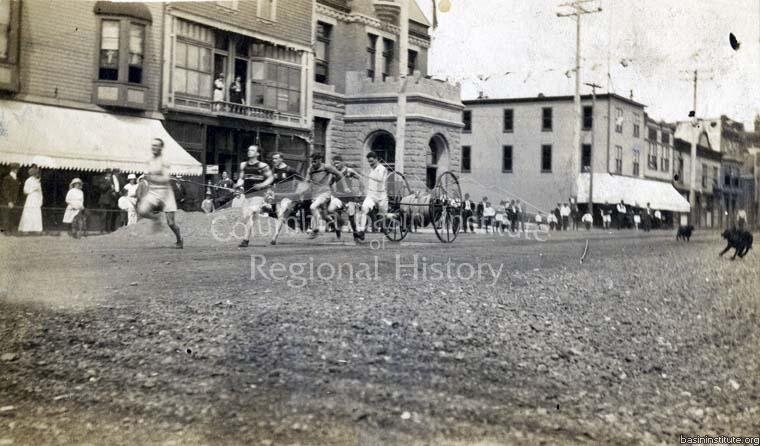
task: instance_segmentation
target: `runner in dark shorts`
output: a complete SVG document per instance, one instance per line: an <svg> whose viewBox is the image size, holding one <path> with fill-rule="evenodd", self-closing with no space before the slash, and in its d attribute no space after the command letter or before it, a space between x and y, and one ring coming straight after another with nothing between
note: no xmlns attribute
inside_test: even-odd
<svg viewBox="0 0 760 446"><path fill-rule="evenodd" d="M246 233L245 237L238 246L242 248L248 247L250 239L252 234L254 222L254 217L269 211L271 207L266 201L266 196L267 190L274 180L273 172L266 163L259 161L259 148L255 145L250 145L247 151L248 160L240 164L240 177L236 186L243 187L246 197L241 208L242 216L246 226Z"/></svg>
<svg viewBox="0 0 760 446"><path fill-rule="evenodd" d="M276 153L272 156L274 176L274 200L279 200L273 208L270 217L277 219L275 229L270 244L275 246L286 220L299 209L302 200L298 198L297 190L305 191L305 186L300 183L304 179L298 171L285 163L281 154Z"/></svg>

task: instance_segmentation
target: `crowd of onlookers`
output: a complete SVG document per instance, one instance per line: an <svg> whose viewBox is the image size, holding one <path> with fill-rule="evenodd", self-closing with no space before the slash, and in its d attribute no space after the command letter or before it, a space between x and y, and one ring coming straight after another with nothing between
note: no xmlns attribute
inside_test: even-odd
<svg viewBox="0 0 760 446"><path fill-rule="evenodd" d="M110 170L91 179L89 184L78 177L69 182L65 198L66 205L62 217L58 214L61 223L71 230L75 236L87 230L97 229L101 232L111 232L122 226L135 224L138 220L136 211L138 184L140 180L136 174L132 173L125 175L117 170ZM0 228L4 234L42 233L45 229L43 223L43 182L39 166L33 165L27 169L27 177L22 186L19 177L20 165L12 164L9 172L2 180L0 195L2 199L0 206ZM181 182L172 182L178 203L184 200L184 192ZM96 220L97 224L85 224L88 218ZM90 202L86 204L86 197L90 197Z"/></svg>
<svg viewBox="0 0 760 446"><path fill-rule="evenodd" d="M623 229L627 228L649 230L667 227L671 227L671 222L666 220L662 212L651 208L649 203L643 208L627 205L622 201L614 205L607 204L595 205L595 216L591 214L586 205L580 206L572 198L563 203L557 203L555 208L547 211L539 211L529 212L527 204L523 205L519 199L511 200L502 200L495 207L486 196L476 203L470 199L469 194L465 194L461 207L464 222L463 233L477 231L488 233L525 231L526 222L536 225L539 229L543 229L545 224L549 230L556 231L578 230L580 227L589 230L596 225L605 229Z"/></svg>

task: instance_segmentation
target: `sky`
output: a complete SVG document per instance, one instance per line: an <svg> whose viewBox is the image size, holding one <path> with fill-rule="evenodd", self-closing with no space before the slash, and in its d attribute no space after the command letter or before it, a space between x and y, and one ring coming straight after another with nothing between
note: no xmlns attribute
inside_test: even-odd
<svg viewBox="0 0 760 446"><path fill-rule="evenodd" d="M581 20L581 82L595 82L603 87L596 92L606 93L608 86L615 93L633 99L646 105L650 117L669 121L686 120L693 107L693 72L698 69L697 100L697 116L707 118L724 114L752 128L754 118L760 111L760 0L597 0L586 4L587 9L602 8L601 12L584 15ZM559 18L556 13L571 11L560 6L565 0L434 0L451 4L448 12L438 11L438 28L433 31L428 71L432 76L461 82L463 99L475 98L479 91L492 98L574 94L575 83L572 70L575 65L575 18ZM428 17L432 17L432 0L416 0ZM728 37L732 31L742 45L737 52L731 48ZM581 94L590 94L590 87L582 86Z"/></svg>

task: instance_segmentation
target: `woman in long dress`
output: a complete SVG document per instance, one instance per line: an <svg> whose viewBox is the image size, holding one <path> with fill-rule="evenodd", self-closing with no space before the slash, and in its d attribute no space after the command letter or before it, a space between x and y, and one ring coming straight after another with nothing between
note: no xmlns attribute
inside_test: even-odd
<svg viewBox="0 0 760 446"><path fill-rule="evenodd" d="M29 168L29 178L25 181L23 190L26 198L19 225L19 232L43 232L41 208L43 203L43 199L41 186L39 169L35 166Z"/></svg>
<svg viewBox="0 0 760 446"><path fill-rule="evenodd" d="M62 222L71 225L70 230L70 234L73 236L77 236L79 231L78 232L72 223L84 208L84 197L82 189L82 180L78 178L74 178L70 184L70 188L65 198L67 205Z"/></svg>

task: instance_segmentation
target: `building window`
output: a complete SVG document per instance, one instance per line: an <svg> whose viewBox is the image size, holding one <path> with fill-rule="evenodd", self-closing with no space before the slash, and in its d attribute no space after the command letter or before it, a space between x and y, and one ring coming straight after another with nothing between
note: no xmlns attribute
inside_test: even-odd
<svg viewBox="0 0 760 446"><path fill-rule="evenodd" d="M581 163L581 172L590 171L591 167L591 154L592 146L589 144L582 144Z"/></svg>
<svg viewBox="0 0 760 446"><path fill-rule="evenodd" d="M547 173L552 171L552 145L541 145L541 173Z"/></svg>
<svg viewBox="0 0 760 446"><path fill-rule="evenodd" d="M315 49L315 81L321 83L328 83L329 77L329 61L330 43L331 25L320 22L317 22L317 37Z"/></svg>
<svg viewBox="0 0 760 446"><path fill-rule="evenodd" d="M617 106L616 110L616 114L615 129L616 133L623 133L623 128L624 118L623 109Z"/></svg>
<svg viewBox="0 0 760 446"><path fill-rule="evenodd" d="M678 183L683 184L684 180L683 178L684 164L684 160L680 155L677 162L676 174L674 179L678 182Z"/></svg>
<svg viewBox="0 0 760 446"><path fill-rule="evenodd" d="M667 145L671 144L670 143L670 134L666 132L663 131L661 134L661 139L662 144Z"/></svg>
<svg viewBox="0 0 760 446"><path fill-rule="evenodd" d="M615 169L615 173L620 174L622 174L623 156L623 150L622 146L617 145L616 148Z"/></svg>
<svg viewBox="0 0 760 446"><path fill-rule="evenodd" d="M510 145L502 146L502 173L512 173L513 169L513 147Z"/></svg>
<svg viewBox="0 0 760 446"><path fill-rule="evenodd" d="M709 180L708 173L708 165L703 163L702 166L702 177L701 175L702 188L707 188L708 180Z"/></svg>
<svg viewBox="0 0 760 446"><path fill-rule="evenodd" d="M666 172L669 171L669 167L670 149L669 147L663 146L661 150L661 158L660 167L662 172Z"/></svg>
<svg viewBox="0 0 760 446"><path fill-rule="evenodd" d="M383 59L383 63L382 80L386 80L388 76L392 73L392 66L394 51L394 41L387 39L383 39L383 44L384 46L382 55Z"/></svg>
<svg viewBox="0 0 760 446"><path fill-rule="evenodd" d="M412 50L408 50L408 59L407 63L408 71L408 75L413 75L415 70L417 69L417 52Z"/></svg>
<svg viewBox="0 0 760 446"><path fill-rule="evenodd" d="M374 79L376 67L376 54L377 42L378 36L372 34L368 34L367 59L366 63L367 75L368 79Z"/></svg>
<svg viewBox="0 0 760 446"><path fill-rule="evenodd" d="M504 109L503 114L503 133L512 133L514 129L514 113L513 109Z"/></svg>
<svg viewBox="0 0 760 446"><path fill-rule="evenodd" d="M463 132L471 132L472 128L472 112L469 110L464 110L463 113L463 121L464 125Z"/></svg>
<svg viewBox="0 0 760 446"><path fill-rule="evenodd" d="M640 174L640 153L637 149L637 151L634 151L633 158L633 176L639 176Z"/></svg>
<svg viewBox="0 0 760 446"><path fill-rule="evenodd" d="M648 153L648 169L656 171L658 166L658 144L655 142L650 140L648 143L649 152Z"/></svg>
<svg viewBox="0 0 760 446"><path fill-rule="evenodd" d="M655 142L657 141L657 130L654 128L648 128L648 140L654 143Z"/></svg>
<svg viewBox="0 0 760 446"><path fill-rule="evenodd" d="M584 130L588 130L592 129L593 125L593 107L591 106L584 106L583 109L583 128Z"/></svg>
<svg viewBox="0 0 760 446"><path fill-rule="evenodd" d="M277 0L257 0L257 17L267 20L274 21L276 20L276 12Z"/></svg>
<svg viewBox="0 0 760 446"><path fill-rule="evenodd" d="M640 116L638 113L634 113L633 118L633 137L638 138L640 137Z"/></svg>
<svg viewBox="0 0 760 446"><path fill-rule="evenodd" d="M467 173L471 172L471 146L462 146L461 161L461 169L462 173Z"/></svg>
<svg viewBox="0 0 760 446"><path fill-rule="evenodd" d="M718 167L715 167L714 165L713 170L713 176L712 174L713 182L714 186L718 186L720 180L719 176L720 176Z"/></svg>
<svg viewBox="0 0 760 446"><path fill-rule="evenodd" d="M211 48L198 45L194 43L181 41L177 41L175 53L176 53L176 61L173 76L174 93L181 93L204 98L210 98L212 91L211 85L212 79L211 54Z"/></svg>
<svg viewBox="0 0 760 446"><path fill-rule="evenodd" d="M727 167L726 166L724 177L724 186L730 187L731 185L731 169Z"/></svg>
<svg viewBox="0 0 760 446"><path fill-rule="evenodd" d="M251 99L252 105L264 107L293 114L300 114L301 82L301 67L270 61L253 60L252 65L252 90Z"/></svg>
<svg viewBox="0 0 760 446"><path fill-rule="evenodd" d="M546 108L542 108L542 131L551 131L553 127L553 119L552 108L548 107Z"/></svg>
<svg viewBox="0 0 760 446"><path fill-rule="evenodd" d="M120 46L121 22L118 20L101 20L100 51L99 80L105 80L119 81L119 76L120 60L119 56Z"/></svg>
<svg viewBox="0 0 760 446"><path fill-rule="evenodd" d="M313 144L313 148L315 153L320 153L324 155L326 152L327 130L329 123L329 119L315 117L313 123L313 131L314 135Z"/></svg>

